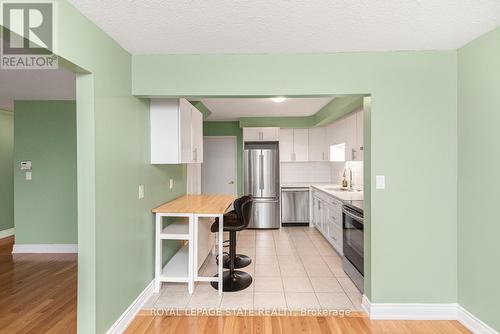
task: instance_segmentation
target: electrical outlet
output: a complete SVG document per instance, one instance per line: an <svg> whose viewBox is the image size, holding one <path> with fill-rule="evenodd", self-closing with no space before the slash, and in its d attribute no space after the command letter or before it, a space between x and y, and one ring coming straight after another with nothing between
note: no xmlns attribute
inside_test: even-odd
<svg viewBox="0 0 500 334"><path fill-rule="evenodd" d="M175 180L171 179L169 181L169 189L173 189L174 185L174 181Z"/></svg>
<svg viewBox="0 0 500 334"><path fill-rule="evenodd" d="M31 171L27 171L25 174L25 180L31 181L32 179L32 173Z"/></svg>
<svg viewBox="0 0 500 334"><path fill-rule="evenodd" d="M143 199L145 195L145 189L144 185L139 185L138 190L138 197L139 199Z"/></svg>

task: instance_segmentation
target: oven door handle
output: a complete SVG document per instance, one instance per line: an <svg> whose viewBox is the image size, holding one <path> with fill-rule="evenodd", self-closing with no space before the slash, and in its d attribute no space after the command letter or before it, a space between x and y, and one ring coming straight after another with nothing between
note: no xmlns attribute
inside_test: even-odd
<svg viewBox="0 0 500 334"><path fill-rule="evenodd" d="M343 211L343 213L352 218L363 223L363 217L355 214L351 211L347 209L344 206Z"/></svg>

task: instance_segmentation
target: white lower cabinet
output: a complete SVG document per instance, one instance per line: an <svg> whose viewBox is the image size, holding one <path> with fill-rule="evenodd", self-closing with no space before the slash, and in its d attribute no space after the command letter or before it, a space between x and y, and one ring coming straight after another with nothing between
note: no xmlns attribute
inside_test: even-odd
<svg viewBox="0 0 500 334"><path fill-rule="evenodd" d="M335 198L322 192L313 190L312 193L312 216L313 226L320 231L325 238L334 248L340 255L343 255L343 247L342 208L342 201Z"/></svg>

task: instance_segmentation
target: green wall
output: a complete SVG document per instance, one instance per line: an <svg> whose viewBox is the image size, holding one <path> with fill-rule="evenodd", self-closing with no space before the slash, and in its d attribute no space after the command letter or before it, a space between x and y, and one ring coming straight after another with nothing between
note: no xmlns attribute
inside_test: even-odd
<svg viewBox="0 0 500 334"><path fill-rule="evenodd" d="M14 194L13 171L13 146L14 136L13 113L11 112L0 110L0 231L6 230L14 227Z"/></svg>
<svg viewBox="0 0 500 334"><path fill-rule="evenodd" d="M236 121L232 122L203 122L203 136L236 136L237 142L237 191L239 195L243 195L243 137L242 130L239 125L239 122Z"/></svg>
<svg viewBox="0 0 500 334"><path fill-rule="evenodd" d="M500 332L500 288L498 284L500 280L500 226L495 209L499 202L500 176L497 169L500 164L500 96L498 92L500 85L500 28L473 41L458 51L458 88L459 92L458 115L458 289L458 302L469 311Z"/></svg>
<svg viewBox="0 0 500 334"><path fill-rule="evenodd" d="M457 148L457 56L456 51L436 52L401 52L321 54L230 55L133 55L133 73L132 93L139 96L182 96L201 97L266 96L371 95L371 136L365 139L371 146L371 161L366 161L365 166L369 172L365 181L365 186L375 181L375 175L382 174L386 176L387 186L385 190L370 189L371 211L367 213L367 224L371 224L369 239L371 250L366 250L372 267L366 269L371 279L371 288L367 289L369 298L375 303L438 303L457 302L457 234L456 170ZM430 191L437 185L440 191Z"/></svg>
<svg viewBox="0 0 500 334"><path fill-rule="evenodd" d="M369 235L371 287L366 287L372 302L408 302L437 303L456 302L459 289L459 301L492 324L490 318L475 293L483 293L483 289L467 288L470 273L464 274L468 264L471 269L471 246L463 246L465 216L472 217L460 208L460 264L457 268L457 195L460 203L466 196L464 181L458 182L461 191L457 194L457 132L464 138L471 138L475 134L487 135L481 126L470 132L465 128L467 117L472 120L471 127L479 121L468 112L474 108L463 101L469 99L460 96L460 129L457 129L457 88L471 93L474 103L479 93L467 79L457 81L457 51L280 55L148 55L132 57L66 1L59 0L58 54L65 65L77 72L78 212L79 265L78 278L78 327L80 333L104 333L150 281L153 274L153 223L149 208L185 192L185 168L181 166L150 166L147 161L148 133L147 102L131 96L177 96L201 97L220 96L294 96L371 94L371 135L364 141L371 144L371 159L365 162L365 186L369 187L375 175L384 174L387 178L387 190L367 189ZM481 71L476 76L468 66L479 58L474 48L497 49L481 39L460 51L460 74L497 83ZM463 160L467 155L474 156L472 145L464 146L460 140L459 175L468 175L469 167ZM146 184L146 198L140 202L136 197L138 184ZM165 186L172 177L177 184L172 192ZM483 266L494 278L496 273L492 267ZM493 245L485 242L492 233L480 240L480 245ZM459 270L460 285L457 289L457 270ZM496 152L491 145L490 160ZM482 191L494 192L495 186Z"/></svg>
<svg viewBox="0 0 500 334"><path fill-rule="evenodd" d="M74 101L16 101L14 107L14 196L16 244L77 244L77 193L76 172L76 106ZM29 181L25 180L25 172L18 168L21 160L32 160L32 173L33 179Z"/></svg>
<svg viewBox="0 0 500 334"><path fill-rule="evenodd" d="M186 190L186 171L183 165L153 166L149 164L149 101L131 96L131 55L127 52L65 0L58 0L58 51L64 66L78 72L76 81L77 93L78 229L79 256L78 261L78 332L83 333L105 333L118 318L152 280L154 272L154 221L150 210L157 205L184 194ZM145 199L139 200L137 194L139 184L145 185ZM169 179L174 179L174 189L168 189Z"/></svg>

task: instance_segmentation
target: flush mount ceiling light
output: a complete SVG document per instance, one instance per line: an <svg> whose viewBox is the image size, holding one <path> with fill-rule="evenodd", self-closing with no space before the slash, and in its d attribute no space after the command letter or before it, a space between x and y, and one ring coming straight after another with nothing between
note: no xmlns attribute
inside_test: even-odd
<svg viewBox="0 0 500 334"><path fill-rule="evenodd" d="M280 103L282 102L287 98L283 97L274 97L276 98L271 98L272 101L276 103Z"/></svg>

